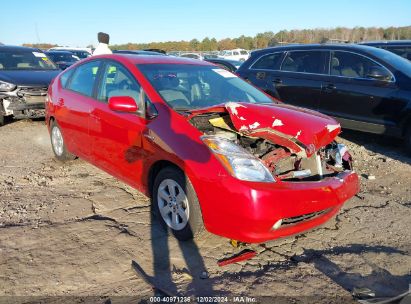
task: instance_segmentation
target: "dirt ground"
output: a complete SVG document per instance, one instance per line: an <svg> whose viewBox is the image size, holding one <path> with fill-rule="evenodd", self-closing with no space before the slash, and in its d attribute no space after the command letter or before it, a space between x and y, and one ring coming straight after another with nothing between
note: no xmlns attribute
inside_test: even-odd
<svg viewBox="0 0 411 304"><path fill-rule="evenodd" d="M232 301L234 296L248 297L258 302L277 303L283 301L297 303L355 303L351 293L355 287L366 287L374 290L377 296L391 296L407 291L411 282L411 160L401 148L401 142L377 136L345 131L341 140L348 145L355 160L355 169L361 177L361 193L347 202L337 217L321 227L298 236L246 247L256 250L259 254L251 260L219 268L216 261L242 251L230 246L227 239L208 234L196 242L180 243L166 235L156 223L151 224L149 199L138 192L98 169L80 160L62 164L53 158L47 130L43 121L17 121L0 128L0 303L27 303L39 301L78 303L87 300L94 303L136 302L154 295L155 291L130 267L134 259L160 287L176 295L189 296L219 296ZM199 298L198 303L208 300Z"/></svg>

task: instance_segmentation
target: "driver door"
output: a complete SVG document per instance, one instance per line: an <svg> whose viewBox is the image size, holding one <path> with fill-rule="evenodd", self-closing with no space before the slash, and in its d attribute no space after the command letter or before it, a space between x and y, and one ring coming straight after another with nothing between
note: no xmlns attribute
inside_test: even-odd
<svg viewBox="0 0 411 304"><path fill-rule="evenodd" d="M122 65L113 61L107 61L103 69L100 83L98 88L97 97L91 110L90 129L90 134L94 163L99 167L120 179L130 184L134 185L141 180L142 167L144 162L142 142L142 134L146 125L144 99L145 97L143 90L131 73ZM115 96L128 96L134 98L139 110L135 113L127 113L115 112L109 109L108 102L109 98Z"/></svg>

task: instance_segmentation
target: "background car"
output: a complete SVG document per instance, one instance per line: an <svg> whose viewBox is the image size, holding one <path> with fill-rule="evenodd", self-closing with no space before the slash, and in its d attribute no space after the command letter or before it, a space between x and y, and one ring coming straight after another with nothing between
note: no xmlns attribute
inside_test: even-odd
<svg viewBox="0 0 411 304"><path fill-rule="evenodd" d="M113 50L113 53L122 54L126 54L143 55L166 55L163 53L161 53L153 51L141 50Z"/></svg>
<svg viewBox="0 0 411 304"><path fill-rule="evenodd" d="M232 72L234 72L240 67L243 62L241 61L233 60L218 58L205 58L204 60L208 62L210 62L220 66L221 67L228 70Z"/></svg>
<svg viewBox="0 0 411 304"><path fill-rule="evenodd" d="M181 57L195 59L199 60L203 60L203 56L201 54L197 53L183 53L179 55Z"/></svg>
<svg viewBox="0 0 411 304"><path fill-rule="evenodd" d="M250 54L249 53L247 50L241 49L234 49L232 50L225 50L221 52L220 51L219 57L224 59L240 61L244 61L248 59Z"/></svg>
<svg viewBox="0 0 411 304"><path fill-rule="evenodd" d="M75 155L93 164L152 197L152 207L160 222L180 240L187 240L199 234L204 226L210 232L243 242L260 242L301 232L322 224L336 214L344 202L358 192L358 177L351 169L351 157L344 145L333 142L341 128L335 120L319 113L310 112L288 105L278 104L267 95L235 75L206 62L169 56L132 56L113 54L83 60L61 73L50 86L46 120L49 130L53 152L58 160L74 159Z"/></svg>
<svg viewBox="0 0 411 304"><path fill-rule="evenodd" d="M371 41L363 42L359 43L362 45L366 45L381 48L387 50L405 58L409 60L411 60L411 40L389 40L385 41Z"/></svg>
<svg viewBox="0 0 411 304"><path fill-rule="evenodd" d="M411 62L399 56L385 50L368 46L344 44L322 44L318 45L298 45L270 48L253 52L249 60L244 63L237 72L242 77L262 89L269 94L287 103L319 111L337 118L345 128L405 138L406 148L411 149Z"/></svg>
<svg viewBox="0 0 411 304"><path fill-rule="evenodd" d="M48 51L67 51L71 52L75 55L81 59L84 59L90 57L92 54L92 52L90 48L84 48L66 47L54 47L47 50Z"/></svg>
<svg viewBox="0 0 411 304"><path fill-rule="evenodd" d="M71 52L65 51L48 51L44 53L59 67L59 68L63 70L80 60L79 57L78 57Z"/></svg>
<svg viewBox="0 0 411 304"><path fill-rule="evenodd" d="M8 116L16 118L31 118L44 116L44 105L49 83L60 71L56 65L40 50L36 48L32 48L16 46L0 46L0 125L4 124L4 118Z"/></svg>

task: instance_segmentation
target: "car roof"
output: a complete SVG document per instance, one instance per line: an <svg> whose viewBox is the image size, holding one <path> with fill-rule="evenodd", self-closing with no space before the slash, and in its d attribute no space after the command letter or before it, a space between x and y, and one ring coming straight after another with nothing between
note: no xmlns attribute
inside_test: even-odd
<svg viewBox="0 0 411 304"><path fill-rule="evenodd" d="M52 51L47 51L44 53L49 54L68 54L73 55L73 52L64 50L50 50Z"/></svg>
<svg viewBox="0 0 411 304"><path fill-rule="evenodd" d="M367 45L339 43L325 43L323 44L291 44L289 45L272 47L254 51L252 52L252 56L263 54L271 52L279 52L293 50L311 50L315 49L322 50L320 49L335 50L353 50L362 51L368 53L372 53L375 48Z"/></svg>
<svg viewBox="0 0 411 304"><path fill-rule="evenodd" d="M4 45L0 45L0 51L39 51L39 49L37 48L28 47L20 46Z"/></svg>
<svg viewBox="0 0 411 304"><path fill-rule="evenodd" d="M115 53L108 55L102 55L91 57L92 58L98 58L125 59L133 64L183 64L204 65L211 65L210 63L196 59L187 58L183 57L179 57L159 55L150 55L128 54Z"/></svg>
<svg viewBox="0 0 411 304"><path fill-rule="evenodd" d="M146 54L149 55L165 55L162 53L152 51L140 50L113 50L113 53L130 54L137 54L142 55Z"/></svg>
<svg viewBox="0 0 411 304"><path fill-rule="evenodd" d="M411 45L411 40L382 40L380 41L364 41L359 43L359 44L370 45Z"/></svg>

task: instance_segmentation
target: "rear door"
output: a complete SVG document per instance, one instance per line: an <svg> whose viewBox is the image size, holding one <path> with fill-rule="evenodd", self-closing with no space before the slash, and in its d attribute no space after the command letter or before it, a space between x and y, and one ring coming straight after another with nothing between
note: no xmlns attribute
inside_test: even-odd
<svg viewBox="0 0 411 304"><path fill-rule="evenodd" d="M318 110L320 103L322 86L324 81L328 77L326 69L326 61L328 57L328 52L320 50L294 50L286 53L279 70L272 72L268 83L268 90L272 90L278 94L279 98L286 103L302 107Z"/></svg>
<svg viewBox="0 0 411 304"><path fill-rule="evenodd" d="M255 86L259 88L275 98L280 99L275 89L272 85L271 80L273 78L272 74L276 73L279 67L279 64L283 55L283 52L276 52L274 53L264 54L255 61L249 68L245 69L240 68L239 75L244 79L250 82Z"/></svg>
<svg viewBox="0 0 411 304"><path fill-rule="evenodd" d="M374 79L367 76L370 68L377 66L385 68L381 64L366 56L349 51L331 51L330 62L330 77L328 81L324 83L323 90L324 97L321 102L320 107L320 111L340 119L340 120L345 127L380 133L384 132L386 126L395 126L394 116L402 110L403 104L396 98L398 89L393 75L391 80L385 81Z"/></svg>
<svg viewBox="0 0 411 304"><path fill-rule="evenodd" d="M93 155L93 162L99 167L128 183L137 186L135 183L141 180L142 171L145 155L142 143L142 134L146 127L145 110L146 95L137 81L127 68L119 63L113 61L107 60L102 72L101 79L97 94L97 98L93 103L90 118L90 133ZM108 99L114 96L129 96L134 99L139 109L136 113L124 113L111 111L108 106Z"/></svg>
<svg viewBox="0 0 411 304"><path fill-rule="evenodd" d="M65 88L61 90L57 101L56 118L62 129L63 134L70 151L76 155L85 159L89 159L91 150L91 146L89 138L89 118L93 94L95 86L97 75L101 64L101 60L93 60L77 67L71 76Z"/></svg>

